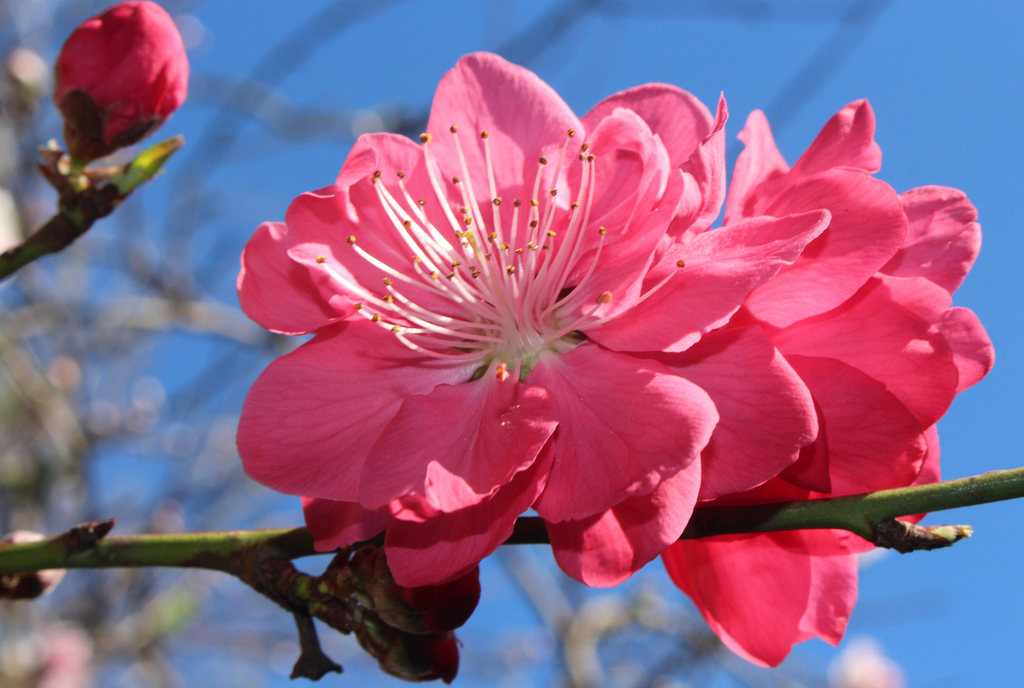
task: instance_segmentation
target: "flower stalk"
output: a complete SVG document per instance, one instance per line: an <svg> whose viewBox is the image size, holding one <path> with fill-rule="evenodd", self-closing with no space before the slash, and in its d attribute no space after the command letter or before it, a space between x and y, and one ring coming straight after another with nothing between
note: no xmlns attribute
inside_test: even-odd
<svg viewBox="0 0 1024 688"><path fill-rule="evenodd" d="M1024 497L1024 467L991 472L961 479L840 498L729 507L702 507L695 510L682 539L694 539L717 535L805 529L845 529L877 545L894 547L891 520L900 517ZM68 553L65 536L57 536L36 542L0 547L0 574L66 568L169 567L205 568L239 575L245 561L255 551L261 558L289 560L318 554L313 547L313 539L305 528L278 529L156 535L113 536L104 538L86 550ZM549 542L542 520L532 517L519 518L514 533L504 544L543 544ZM904 551L933 548L937 538L951 544L970 533L962 527L939 526L928 529L916 526L908 532L921 538L923 530L931 534L932 547L912 546Z"/></svg>

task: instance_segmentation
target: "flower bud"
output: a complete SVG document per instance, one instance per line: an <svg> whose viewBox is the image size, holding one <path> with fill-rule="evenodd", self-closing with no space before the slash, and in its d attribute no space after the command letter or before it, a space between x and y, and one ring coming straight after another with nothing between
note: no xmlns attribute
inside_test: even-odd
<svg viewBox="0 0 1024 688"><path fill-rule="evenodd" d="M373 612L366 610L360 623L355 625L354 632L360 645L370 654L376 658L382 670L391 675L409 681L427 681L440 679L449 684L457 675L459 663L458 641L452 632L438 634L422 635L404 632L389 625Z"/></svg>
<svg viewBox="0 0 1024 688"><path fill-rule="evenodd" d="M0 575L0 599L33 599L51 591L64 578L65 570L59 569L30 572ZM37 542L44 539L43 535L26 531L16 531L0 539L0 547L33 542Z"/></svg>
<svg viewBox="0 0 1024 688"><path fill-rule="evenodd" d="M480 597L479 568L475 567L463 576L444 584L415 587L405 587L396 583L388 567L384 549L365 547L353 557L352 566L370 598L370 605L385 622L391 626L411 633L426 634L447 632L462 626L475 610Z"/></svg>
<svg viewBox="0 0 1024 688"><path fill-rule="evenodd" d="M166 11L154 2L122 2L86 21L73 32L62 47L56 63L54 99L65 120L64 137L73 161L80 166L137 142L157 128L185 100L189 67L182 39L173 21Z"/></svg>

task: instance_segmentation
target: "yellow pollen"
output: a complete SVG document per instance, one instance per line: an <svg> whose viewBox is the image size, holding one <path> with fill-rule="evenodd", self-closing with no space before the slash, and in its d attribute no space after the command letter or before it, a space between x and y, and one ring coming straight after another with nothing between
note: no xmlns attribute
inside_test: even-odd
<svg viewBox="0 0 1024 688"><path fill-rule="evenodd" d="M473 278L477 278L479 275L480 274L479 271L473 270L471 274Z"/></svg>
<svg viewBox="0 0 1024 688"><path fill-rule="evenodd" d="M589 143L586 143L586 142L581 145L581 149L584 151L586 151L589 147Z"/></svg>
<svg viewBox="0 0 1024 688"><path fill-rule="evenodd" d="M469 209L463 206L459 208L459 212L463 214L467 214Z"/></svg>
<svg viewBox="0 0 1024 688"><path fill-rule="evenodd" d="M412 224L411 220L406 220L402 223L405 228L411 228Z"/></svg>
<svg viewBox="0 0 1024 688"><path fill-rule="evenodd" d="M515 253L521 255L523 252L523 248L517 248L515 251Z"/></svg>
<svg viewBox="0 0 1024 688"><path fill-rule="evenodd" d="M535 243L531 241L527 245L531 250L535 250L539 247Z"/></svg>
<svg viewBox="0 0 1024 688"><path fill-rule="evenodd" d="M413 259L415 263L419 263L423 261L422 260L419 256L413 256Z"/></svg>
<svg viewBox="0 0 1024 688"><path fill-rule="evenodd" d="M454 268L462 264L461 263L461 262L457 260L452 262L451 267Z"/></svg>
<svg viewBox="0 0 1024 688"><path fill-rule="evenodd" d="M510 265L506 269L508 275L512 275L515 271L515 267Z"/></svg>
<svg viewBox="0 0 1024 688"><path fill-rule="evenodd" d="M578 202L574 202L571 204L571 208L574 209L578 208L579 207L579 203Z"/></svg>
<svg viewBox="0 0 1024 688"><path fill-rule="evenodd" d="M450 132L454 134L457 133L458 128L456 127L458 126L454 124L450 126Z"/></svg>
<svg viewBox="0 0 1024 688"><path fill-rule="evenodd" d="M421 133L419 137L422 144L423 143L429 143L431 140L431 135L427 133Z"/></svg>
<svg viewBox="0 0 1024 688"><path fill-rule="evenodd" d="M451 272L446 275L446 279L450 281L451 280L452 280L456 273L455 272Z"/></svg>
<svg viewBox="0 0 1024 688"><path fill-rule="evenodd" d="M321 255L318 255L315 260L319 264L323 264L326 260L325 256Z"/></svg>
<svg viewBox="0 0 1024 688"><path fill-rule="evenodd" d="M535 207L539 205L539 203L538 199L534 198L530 200L531 206Z"/></svg>
<svg viewBox="0 0 1024 688"><path fill-rule="evenodd" d="M485 130L480 133L480 137L483 139L487 139L489 135L489 131Z"/></svg>
<svg viewBox="0 0 1024 688"><path fill-rule="evenodd" d="M582 152L578 155L578 159L582 161L585 160L585 156Z"/></svg>
<svg viewBox="0 0 1024 688"><path fill-rule="evenodd" d="M496 371L496 376L499 381L503 382L508 378L510 374L505 363L503 362L497 366Z"/></svg>
<svg viewBox="0 0 1024 688"><path fill-rule="evenodd" d="M493 204L496 206L500 206L503 200L499 197L497 197L493 199Z"/></svg>
<svg viewBox="0 0 1024 688"><path fill-rule="evenodd" d="M382 281L385 286L390 286L392 285L392 281L389 277L384 277Z"/></svg>
<svg viewBox="0 0 1024 688"><path fill-rule="evenodd" d="M605 291L600 294L596 299L596 303L601 304L610 303L613 296L611 292Z"/></svg>
<svg viewBox="0 0 1024 688"><path fill-rule="evenodd" d="M393 327L392 325L391 331L395 333L399 332L400 330L399 326L395 325Z"/></svg>
<svg viewBox="0 0 1024 688"><path fill-rule="evenodd" d="M682 260L678 260L676 264L677 266L681 268L685 267L685 262Z"/></svg>
<svg viewBox="0 0 1024 688"><path fill-rule="evenodd" d="M546 165L548 161L547 158L542 156L539 159L540 164L545 165Z"/></svg>
<svg viewBox="0 0 1024 688"><path fill-rule="evenodd" d="M433 279L438 279L438 273L435 271L431 271L429 274L429 276Z"/></svg>
<svg viewBox="0 0 1024 688"><path fill-rule="evenodd" d="M353 304L353 306L354 310L358 311L362 309L363 305L362 304L358 302Z"/></svg>
<svg viewBox="0 0 1024 688"><path fill-rule="evenodd" d="M374 314L371 318L372 322L376 323L376 322L380 322L381 318L379 314Z"/></svg>
<svg viewBox="0 0 1024 688"><path fill-rule="evenodd" d="M488 241L492 243L496 240L496 232L493 232L488 235Z"/></svg>
<svg viewBox="0 0 1024 688"><path fill-rule="evenodd" d="M510 246L510 244L506 242L503 242L500 246L501 249L508 249Z"/></svg>
<svg viewBox="0 0 1024 688"><path fill-rule="evenodd" d="M607 234L607 230L602 226L601 226L598 231L599 231L599 234L603 235Z"/></svg>
<svg viewBox="0 0 1024 688"><path fill-rule="evenodd" d="M556 236L556 232L552 230L548 230L546 233L547 235L552 237Z"/></svg>
<svg viewBox="0 0 1024 688"><path fill-rule="evenodd" d="M392 296L390 295L386 295L384 300L388 303L390 304L394 302L394 300Z"/></svg>
<svg viewBox="0 0 1024 688"><path fill-rule="evenodd" d="M575 130L571 128L570 128L567 133L570 138L574 137L575 135Z"/></svg>
<svg viewBox="0 0 1024 688"><path fill-rule="evenodd" d="M347 239L347 243L351 245L356 243L356 238L354 235L350 235Z"/></svg>
<svg viewBox="0 0 1024 688"><path fill-rule="evenodd" d="M465 220L464 221L467 226L471 224L472 222L472 217L467 217L463 219Z"/></svg>
<svg viewBox="0 0 1024 688"><path fill-rule="evenodd" d="M518 207L517 208L521 206L521 202L519 199L515 199L513 202L514 207Z"/></svg>

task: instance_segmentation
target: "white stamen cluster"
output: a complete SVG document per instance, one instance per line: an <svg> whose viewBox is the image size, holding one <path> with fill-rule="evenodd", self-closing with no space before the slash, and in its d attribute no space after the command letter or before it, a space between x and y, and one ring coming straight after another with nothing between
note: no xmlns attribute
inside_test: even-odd
<svg viewBox="0 0 1024 688"><path fill-rule="evenodd" d="M594 192L594 155L585 142L577 158L582 168L580 187L565 219L555 229L557 182L576 132L570 128L555 167L553 186L541 202L541 183L548 160L540 156L532 194L525 208L519 199L514 200L511 227L503 228L488 131L482 132L491 209L488 219L479 206L456 125L449 128L459 157L462 176L451 177L462 199L452 204L435 175L428 133L420 136L429 183L450 226L438 228L426 217L426 199L414 200L405 187L405 172L397 172L397 194L387 187L379 170L371 179L381 204L398 235L410 251L410 266L390 266L362 249L354 235L347 238L352 251L387 275L383 280L384 293L377 294L343 277L318 257L318 262L351 294L362 300L354 305L365 317L392 332L406 346L429 357L495 364L498 378L503 381L511 371L517 380L534 366L541 351L565 352L579 342L565 337L585 324L596 322L595 312L613 296L604 291L582 316L570 319L564 315L578 309L582 287L590 281L601 255L607 231L600 227L597 250L585 275L573 286L566 283L582 251ZM439 296L455 307L442 314L422 305L424 293ZM568 285L574 289L559 298Z"/></svg>

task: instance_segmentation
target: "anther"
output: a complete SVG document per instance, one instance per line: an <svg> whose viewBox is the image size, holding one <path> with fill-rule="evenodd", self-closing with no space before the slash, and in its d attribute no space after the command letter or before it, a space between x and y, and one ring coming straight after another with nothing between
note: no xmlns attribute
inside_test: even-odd
<svg viewBox="0 0 1024 688"><path fill-rule="evenodd" d="M678 260L676 264L678 268L679 267L682 268L686 265L684 261L682 260Z"/></svg>
<svg viewBox="0 0 1024 688"><path fill-rule="evenodd" d="M376 323L376 322L380 322L381 318L379 314L374 314L371 318L372 322Z"/></svg>
<svg viewBox="0 0 1024 688"><path fill-rule="evenodd" d="M538 199L534 198L530 200L531 206L535 207L539 205L539 203Z"/></svg>
<svg viewBox="0 0 1024 688"><path fill-rule="evenodd" d="M427 133L421 133L419 137L421 143L429 143L431 140L431 135Z"/></svg>
<svg viewBox="0 0 1024 688"><path fill-rule="evenodd" d="M472 224L472 217L466 217L465 216L464 221L467 226Z"/></svg>
<svg viewBox="0 0 1024 688"><path fill-rule="evenodd" d="M515 267L510 265L506 269L507 274L510 275L514 274L515 270Z"/></svg>
<svg viewBox="0 0 1024 688"><path fill-rule="evenodd" d="M554 198L557 194L557 189L553 189L550 191L550 195Z"/></svg>
<svg viewBox="0 0 1024 688"><path fill-rule="evenodd" d="M433 279L438 279L438 273L435 271L431 271L429 274L429 276Z"/></svg>
<svg viewBox="0 0 1024 688"><path fill-rule="evenodd" d="M596 157L592 154L589 154L587 157L587 161L589 162L593 162L595 158Z"/></svg>
<svg viewBox="0 0 1024 688"><path fill-rule="evenodd" d="M552 237L556 236L556 232L552 230L548 230L546 233L547 236L551 236Z"/></svg>
<svg viewBox="0 0 1024 688"><path fill-rule="evenodd" d="M543 244L541 248L546 250L549 249L550 249L550 245L548 244Z"/></svg>
<svg viewBox="0 0 1024 688"><path fill-rule="evenodd" d="M521 255L523 252L523 248L517 248L515 251L516 254Z"/></svg>
<svg viewBox="0 0 1024 688"><path fill-rule="evenodd" d="M492 254L490 253L486 253L485 255L485 259L489 261L491 260L492 256Z"/></svg>
<svg viewBox="0 0 1024 688"><path fill-rule="evenodd" d="M391 286L393 282L390 278L386 277L382 279L382 281L385 286Z"/></svg>
<svg viewBox="0 0 1024 688"><path fill-rule="evenodd" d="M571 208L574 209L578 208L579 207L579 203L578 202L574 202L571 204Z"/></svg>
<svg viewBox="0 0 1024 688"><path fill-rule="evenodd" d="M540 164L545 165L549 162L548 161L546 157L543 156L539 158L539 160Z"/></svg>
<svg viewBox="0 0 1024 688"><path fill-rule="evenodd" d="M393 327L392 325L391 331L395 333L398 333L400 330L399 326L395 325Z"/></svg>
<svg viewBox="0 0 1024 688"><path fill-rule="evenodd" d="M461 206L459 209L460 213L463 214L467 214L469 209L464 206Z"/></svg>
<svg viewBox="0 0 1024 688"><path fill-rule="evenodd" d="M451 263L451 266L453 269L461 265L461 262L457 260L456 260Z"/></svg>
<svg viewBox="0 0 1024 688"><path fill-rule="evenodd" d="M535 242L532 241L528 242L527 247L531 248L531 250L535 250L537 249L537 245Z"/></svg>
<svg viewBox="0 0 1024 688"><path fill-rule="evenodd" d="M506 251L509 247L510 249L510 244L508 242L504 242L500 244L500 248Z"/></svg>
<svg viewBox="0 0 1024 688"><path fill-rule="evenodd" d="M414 263L421 263L422 261L422 259L418 256L413 256Z"/></svg>
<svg viewBox="0 0 1024 688"><path fill-rule="evenodd" d="M584 142L581 146L581 148L584 152L585 151L589 148L589 143Z"/></svg>
<svg viewBox="0 0 1024 688"><path fill-rule="evenodd" d="M398 173L397 171L397 175L400 179L404 179L405 174L403 171L399 171Z"/></svg>
<svg viewBox="0 0 1024 688"><path fill-rule="evenodd" d="M514 207L518 207L517 208L521 206L521 202L519 199L515 199L513 202Z"/></svg>
<svg viewBox="0 0 1024 688"><path fill-rule="evenodd" d="M500 382L504 382L510 375L510 374L505 363L503 362L497 366L496 371L496 377Z"/></svg>
<svg viewBox="0 0 1024 688"><path fill-rule="evenodd" d="M479 276L480 272L476 270L473 270L471 274L471 275L473 278L477 278Z"/></svg>
<svg viewBox="0 0 1024 688"><path fill-rule="evenodd" d="M416 202L421 206L424 206L426 201L422 199L420 199Z"/></svg>
<svg viewBox="0 0 1024 688"><path fill-rule="evenodd" d="M386 302L390 304L394 302L394 298L390 295L386 295L384 299Z"/></svg>
<svg viewBox="0 0 1024 688"><path fill-rule="evenodd" d="M452 180L454 184L459 184L460 182L460 180L458 176L454 176L453 175Z"/></svg>
<svg viewBox="0 0 1024 688"><path fill-rule="evenodd" d="M488 235L488 241L492 243L496 240L496 232L493 232Z"/></svg>
<svg viewBox="0 0 1024 688"><path fill-rule="evenodd" d="M574 137L575 135L575 130L571 128L570 128L567 133L570 138Z"/></svg>
<svg viewBox="0 0 1024 688"><path fill-rule="evenodd" d="M362 303L353 303L353 306L354 310L358 311L362 309L363 306Z"/></svg>
<svg viewBox="0 0 1024 688"><path fill-rule="evenodd" d="M578 159L581 161L585 160L585 156L582 152L578 155Z"/></svg>
<svg viewBox="0 0 1024 688"><path fill-rule="evenodd" d="M347 244L348 242L351 246L352 245L356 243L356 238L354 235L350 235L347 239Z"/></svg>
<svg viewBox="0 0 1024 688"><path fill-rule="evenodd" d="M323 264L326 260L325 256L321 255L317 255L315 261L316 259L316 263L321 264Z"/></svg>
<svg viewBox="0 0 1024 688"><path fill-rule="evenodd" d="M413 223L409 220L405 220L402 224L406 229L411 228L412 224Z"/></svg>
<svg viewBox="0 0 1024 688"><path fill-rule="evenodd" d="M480 137L483 139L487 139L490 133L486 130L484 130L480 133Z"/></svg>
<svg viewBox="0 0 1024 688"><path fill-rule="evenodd" d="M373 172L372 176L374 179L379 178L380 178L382 174L380 170L377 170Z"/></svg>
<svg viewBox="0 0 1024 688"><path fill-rule="evenodd" d="M454 124L450 126L450 132L454 134L457 133L458 128L456 127L458 126Z"/></svg>
<svg viewBox="0 0 1024 688"><path fill-rule="evenodd" d="M533 228L537 226L538 222L537 220L531 220L529 224L530 227Z"/></svg>
<svg viewBox="0 0 1024 688"><path fill-rule="evenodd" d="M599 234L603 235L607 234L607 230L602 226L600 226L598 232L599 230Z"/></svg>
<svg viewBox="0 0 1024 688"><path fill-rule="evenodd" d="M503 200L499 197L497 197L493 199L493 204L496 206L500 206Z"/></svg>
<svg viewBox="0 0 1024 688"><path fill-rule="evenodd" d="M601 304L610 303L613 297L612 293L609 291L605 291L600 294L596 299L596 303Z"/></svg>
<svg viewBox="0 0 1024 688"><path fill-rule="evenodd" d="M446 279L450 281L451 280L452 280L456 273L455 272L451 272L446 275Z"/></svg>

